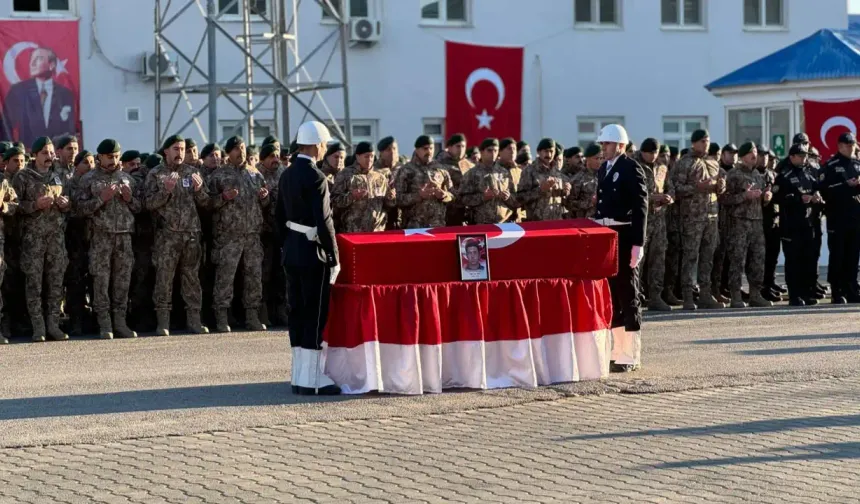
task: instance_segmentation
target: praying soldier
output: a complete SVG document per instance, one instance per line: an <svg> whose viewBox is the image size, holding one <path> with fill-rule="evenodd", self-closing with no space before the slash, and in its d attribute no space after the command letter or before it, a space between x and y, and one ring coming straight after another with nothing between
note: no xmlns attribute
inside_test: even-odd
<svg viewBox="0 0 860 504"><path fill-rule="evenodd" d="M583 164L585 159L582 148L578 146L574 146L563 151L564 162L562 168L562 173L569 177L571 179L584 168Z"/></svg>
<svg viewBox="0 0 860 504"><path fill-rule="evenodd" d="M570 218L593 218L596 213L597 203L598 171L603 161L601 146L592 142L584 151L585 167L576 174L571 181L571 193L566 202Z"/></svg>
<svg viewBox="0 0 860 504"><path fill-rule="evenodd" d="M281 242L275 222L275 213L276 205L270 204L263 212L263 218L261 240L263 251L262 276L262 293L263 299L259 314L260 322L265 325L271 324L273 319L280 324L287 325L287 319L286 280L284 270L280 263ZM261 148L260 159L260 171L263 175L266 187L269 192L269 198L272 203L277 201L279 189L279 180L285 169L281 164L278 140L270 141L268 137Z"/></svg>
<svg viewBox="0 0 860 504"><path fill-rule="evenodd" d="M456 194L465 175L474 165L473 162L466 157L467 151L467 142L465 137L462 133L458 133L451 136L446 143L446 147L444 151L440 152L436 159L438 163L448 170L452 184L452 192ZM466 221L466 215L465 208L461 202L455 199L448 205L447 209L446 224L449 226L462 226Z"/></svg>
<svg viewBox="0 0 860 504"><path fill-rule="evenodd" d="M658 159L659 144L655 138L648 138L641 144L640 149L633 157L643 168L649 195L647 226L647 234L645 242L645 272L647 291L649 302L648 309L656 311L670 311L671 307L661 298L664 288L666 250L668 246L666 232L666 211L668 206L674 204L674 188L668 177L668 167L660 163Z"/></svg>
<svg viewBox="0 0 860 504"><path fill-rule="evenodd" d="M332 208L340 208L342 212L341 227L338 231L347 233L354 232L363 232L384 231L387 226L388 210L396 205L395 189L389 186L388 179L381 173L372 169L374 158L373 146L368 142L360 142L355 149L356 164L348 167L337 175L331 197Z"/></svg>
<svg viewBox="0 0 860 504"><path fill-rule="evenodd" d="M75 158L73 175L68 180L68 193L70 197L72 208L68 215L66 226L65 238L68 260L65 276L66 296L64 308L69 317L70 333L74 336L80 336L84 331L87 302L87 295L91 282L89 271L90 228L87 221L87 216L80 213L77 203L78 199L77 195L81 187L81 182L84 176L95 168L95 160L93 154L86 150L82 150Z"/></svg>
<svg viewBox="0 0 860 504"><path fill-rule="evenodd" d="M512 185L515 191L518 184L521 171L516 162L517 155L517 141L513 138L509 137L501 140L499 147L499 155L497 164L508 172L511 178ZM517 208L508 222L521 222L525 214L517 201Z"/></svg>
<svg viewBox="0 0 860 504"><path fill-rule="evenodd" d="M399 159L398 145L394 137L388 136L379 141L377 145L378 156L374 164L374 171L380 172L386 177L389 187L395 188L395 178L400 168ZM400 229L400 210L396 206L393 208L389 208L387 212L387 219L386 230Z"/></svg>
<svg viewBox="0 0 860 504"><path fill-rule="evenodd" d="M13 216L17 210L18 206L18 198L12 186L7 179L3 176L0 180L0 214L3 218ZM4 247L5 237L4 220L0 218L0 283L3 283L3 276L6 270L6 264L4 256ZM0 344L8 344L9 331L5 330L0 333ZM2 315L4 296L0 294L0 318ZM19 152L16 148L13 154L23 156L23 153L17 154ZM0 327L6 328L9 324L2 324ZM7 158L4 153L3 158Z"/></svg>
<svg viewBox="0 0 860 504"><path fill-rule="evenodd" d="M318 167L325 175L329 185L329 191L333 187L334 177L345 168L345 162L346 154L345 147L339 142L334 142L329 144L325 153L323 160L318 163Z"/></svg>
<svg viewBox="0 0 860 504"><path fill-rule="evenodd" d="M571 190L571 184L554 163L556 143L552 138L543 138L538 145L538 159L524 170L516 191L519 204L526 208L526 220L532 222L564 219L567 211L563 203L570 194Z"/></svg>
<svg viewBox="0 0 860 504"><path fill-rule="evenodd" d="M186 138L186 149L185 154L184 163L193 167L197 168L201 167L201 162L200 157L198 154L198 148L196 142L191 138Z"/></svg>
<svg viewBox="0 0 860 504"><path fill-rule="evenodd" d="M30 331L29 319L25 300L21 293L25 291L25 278L20 264L21 250L21 211L14 214L2 216L4 241L3 252L6 269L2 282L2 294L5 301L2 320L0 319L3 335L26 333ZM6 163L3 175L3 179L12 187L14 176L25 167L25 151L17 147L9 147L2 156Z"/></svg>
<svg viewBox="0 0 860 504"><path fill-rule="evenodd" d="M259 320L259 310L262 300L262 272L263 250L260 236L263 224L263 213L270 204L269 194L264 177L257 169L247 163L245 143L241 137L233 136L225 144L227 162L215 171L208 180L210 203L213 213L213 261L216 267L213 297L217 331L222 332L231 332L227 316L233 300L233 288L237 269L241 261L244 286L242 300L245 310L245 325L251 331L261 331L267 329Z"/></svg>
<svg viewBox="0 0 860 504"><path fill-rule="evenodd" d="M56 143L56 150L57 158L52 167L54 173L61 176L65 180L70 179L73 175L75 170L74 161L79 151L79 143L76 137L67 135L59 138Z"/></svg>
<svg viewBox="0 0 860 504"><path fill-rule="evenodd" d="M401 168L396 178L395 189L397 205L403 211L403 229L442 227L446 225L446 206L455 199L452 190L452 183L449 171L433 160L434 144L430 136L422 135L417 138L414 145L415 149L412 160Z"/></svg>
<svg viewBox="0 0 860 504"><path fill-rule="evenodd" d="M714 265L712 272L712 292L718 301L725 303L730 301L730 293L728 289L728 243L731 232L730 225L730 218L727 211L728 209L723 200L726 194L722 194L719 200L719 243L715 253ZM727 174L731 172L737 163L737 147L730 143L721 149L720 165L721 171Z"/></svg>
<svg viewBox="0 0 860 504"><path fill-rule="evenodd" d="M120 145L115 139L105 139L98 146L99 167L82 176L79 188L75 195L75 214L89 219L92 235L90 241L90 273L93 278L93 308L96 314L101 338L105 339L137 337L137 333L128 328L126 321L129 289L134 259L132 243L135 221L134 214L141 212L142 204L134 187L134 179L120 168Z"/></svg>
<svg viewBox="0 0 860 504"><path fill-rule="evenodd" d="M67 261L64 235L66 214L71 207L63 178L51 170L54 159L54 146L49 138L41 137L36 140L31 149L35 157L34 162L14 175L13 187L19 198L19 210L21 214L22 235L21 267L26 279L25 296L33 330L32 339L36 342L43 342L48 337L56 341L68 339L68 335L61 330L59 324L61 305L63 294L63 282ZM48 313L43 315L43 303Z"/></svg>
<svg viewBox="0 0 860 504"><path fill-rule="evenodd" d="M486 138L480 146L481 158L479 164L469 170L464 177L457 197L470 210L471 224L498 224L512 221L516 217L517 204L515 190L510 173L507 169L496 163L498 157L500 144L496 138Z"/></svg>

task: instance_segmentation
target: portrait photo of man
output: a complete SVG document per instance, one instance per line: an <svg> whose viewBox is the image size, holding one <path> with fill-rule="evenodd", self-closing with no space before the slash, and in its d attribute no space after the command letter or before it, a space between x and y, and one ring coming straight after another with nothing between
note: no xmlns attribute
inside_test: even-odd
<svg viewBox="0 0 860 504"><path fill-rule="evenodd" d="M460 259L461 279L464 281L474 281L489 280L489 267L485 235L458 235L458 242L460 253Z"/></svg>

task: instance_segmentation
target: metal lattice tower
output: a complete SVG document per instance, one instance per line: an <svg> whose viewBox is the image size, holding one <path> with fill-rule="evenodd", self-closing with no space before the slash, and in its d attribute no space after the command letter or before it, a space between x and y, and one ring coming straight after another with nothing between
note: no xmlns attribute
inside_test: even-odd
<svg viewBox="0 0 860 504"><path fill-rule="evenodd" d="M162 64L155 64L155 140L159 146L168 135L194 125L204 142L224 141L219 132L218 105L228 103L244 115L235 124L232 135L246 127L250 137L245 139L250 146L256 141L253 136L256 115L267 104L271 106L276 135L285 143L291 142L290 108L298 106L303 113L303 120L311 119L330 124L335 137L351 148L351 127L347 71L347 48L350 32L348 21L337 12L330 0L310 0L323 9L336 22L331 32L302 58L299 54L298 11L302 0L271 0L265 13L252 12L252 0L232 0L218 10L218 0L176 0L182 4L178 9L173 0L155 0L155 61L169 63L169 54L174 53L178 60L173 82L163 79ZM172 40L169 33L179 18L196 10L203 17L203 32L194 53ZM220 58L227 51L241 56L244 66L230 81L219 80L217 70ZM345 131L341 129L320 91L341 88L343 96ZM320 53L332 39L334 43L318 80L312 77L305 64ZM242 18L242 33L238 36L223 25L222 14L237 7ZM334 55L339 49L341 62L340 75L337 82L323 81ZM187 120L180 124L177 114L183 101L187 112ZM169 115L164 119L164 101L173 100ZM312 109L317 99L324 112L323 116ZM199 118L208 112L208 126L205 130ZM227 41L227 48L216 49L216 42ZM199 63L205 53L206 68ZM194 99L196 95L208 95L206 99ZM230 23L230 28L235 29L236 23ZM261 28L263 33L252 32Z"/></svg>

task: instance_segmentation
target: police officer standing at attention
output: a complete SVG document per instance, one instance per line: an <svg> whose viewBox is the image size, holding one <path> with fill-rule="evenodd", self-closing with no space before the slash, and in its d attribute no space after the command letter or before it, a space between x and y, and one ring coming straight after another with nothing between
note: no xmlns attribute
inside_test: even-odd
<svg viewBox="0 0 860 504"><path fill-rule="evenodd" d="M342 390L324 374L325 360L322 350L322 335L327 321L330 290L340 269L327 178L315 165L324 155L330 134L324 125L314 120L301 125L297 133L298 154L295 161L280 179L275 221L283 239L283 262L287 276L291 309L288 325L292 351L292 389L296 395L338 395Z"/></svg>
<svg viewBox="0 0 860 504"><path fill-rule="evenodd" d="M643 168L624 154L626 145L629 141L626 130L621 125L611 124L601 130L598 140L602 147L605 161L598 173L597 211L596 220L618 232L618 250L619 270L617 275L609 280L613 308L611 372L630 372L641 366L641 319L639 265L644 256L649 193Z"/></svg>

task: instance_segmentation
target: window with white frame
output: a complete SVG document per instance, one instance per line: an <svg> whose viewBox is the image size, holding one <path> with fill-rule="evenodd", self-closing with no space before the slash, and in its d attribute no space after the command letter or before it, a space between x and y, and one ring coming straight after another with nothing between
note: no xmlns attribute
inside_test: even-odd
<svg viewBox="0 0 860 504"><path fill-rule="evenodd" d="M375 146L377 141L377 120L355 119L351 120L352 126L352 136L351 141L354 146L360 142L365 141L370 143ZM335 138L335 129L331 121L325 121L334 140ZM337 122L341 130L345 133L346 131L345 123L343 119L338 119Z"/></svg>
<svg viewBox="0 0 860 504"><path fill-rule="evenodd" d="M575 24L580 25L612 26L616 26L620 25L620 2L617 0L575 0L574 8L575 20Z"/></svg>
<svg viewBox="0 0 860 504"><path fill-rule="evenodd" d="M244 139L247 145L252 145L248 132L247 123L245 120L237 129L237 121L220 121L221 135L222 139L228 138L234 135L239 135ZM260 144L267 136L271 135L275 124L271 121L261 121L255 120L254 131L254 135L253 144Z"/></svg>
<svg viewBox="0 0 860 504"><path fill-rule="evenodd" d="M678 116L667 116L663 118L663 141L666 145L680 149L691 147L691 136L694 131L707 128L707 117L701 116L686 117Z"/></svg>
<svg viewBox="0 0 860 504"><path fill-rule="evenodd" d="M785 0L744 0L744 25L751 28L760 27L764 28L773 27L783 27L785 23Z"/></svg>
<svg viewBox="0 0 860 504"><path fill-rule="evenodd" d="M729 110L728 119L729 141L738 145L748 142L753 142L757 144L763 143L764 117L763 110L760 106L754 108Z"/></svg>
<svg viewBox="0 0 860 504"><path fill-rule="evenodd" d="M346 19L366 17L374 17L374 0L330 0L335 12L341 15L345 3L347 10L344 14ZM322 19L325 21L335 21L326 9L322 9Z"/></svg>
<svg viewBox="0 0 860 504"><path fill-rule="evenodd" d="M25 15L69 15L74 14L75 0L12 0L12 14Z"/></svg>
<svg viewBox="0 0 860 504"><path fill-rule="evenodd" d="M269 11L269 0L236 0L236 2L231 5L232 0L218 0L219 11L222 15L230 17L242 17L243 13L241 9L244 8L245 2L249 2L250 12L251 16L266 16Z"/></svg>
<svg viewBox="0 0 860 504"><path fill-rule="evenodd" d="M663 26L669 26L701 28L703 25L703 6L704 0L661 0L661 22Z"/></svg>
<svg viewBox="0 0 860 504"><path fill-rule="evenodd" d="M430 137L435 145L435 150L437 153L441 151L445 142L444 119L438 118L426 118L422 120L422 133Z"/></svg>
<svg viewBox="0 0 860 504"><path fill-rule="evenodd" d="M465 25L469 23L469 18L470 0L420 0L421 16L421 22L425 24L440 24Z"/></svg>
<svg viewBox="0 0 860 504"><path fill-rule="evenodd" d="M609 116L603 117L590 116L586 117L577 117L578 145L583 149L596 142L602 128L610 124L618 124L623 126L624 122L624 118L620 116L613 117Z"/></svg>

